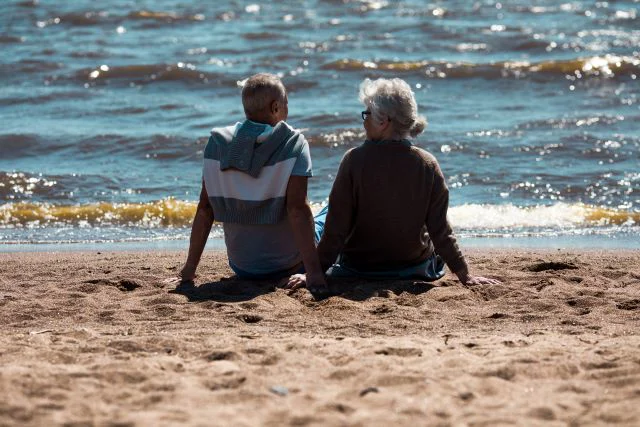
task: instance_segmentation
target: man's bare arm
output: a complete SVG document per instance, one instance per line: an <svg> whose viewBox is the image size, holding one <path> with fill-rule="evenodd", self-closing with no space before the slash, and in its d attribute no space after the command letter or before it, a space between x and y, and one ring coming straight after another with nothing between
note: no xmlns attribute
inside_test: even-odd
<svg viewBox="0 0 640 427"><path fill-rule="evenodd" d="M326 282L324 273L321 268L314 241L314 222L312 213L307 200L307 184L308 178L300 176L291 176L288 183L286 195L287 210L289 219L297 246L302 256L306 272L306 283L308 288L326 288Z"/></svg>
<svg viewBox="0 0 640 427"><path fill-rule="evenodd" d="M195 277L195 272L199 263L207 241L214 219L214 215L213 210L209 202L207 192L203 181L200 197L195 216L193 221L191 233L189 250L187 260L180 273L180 279L183 281L192 281Z"/></svg>

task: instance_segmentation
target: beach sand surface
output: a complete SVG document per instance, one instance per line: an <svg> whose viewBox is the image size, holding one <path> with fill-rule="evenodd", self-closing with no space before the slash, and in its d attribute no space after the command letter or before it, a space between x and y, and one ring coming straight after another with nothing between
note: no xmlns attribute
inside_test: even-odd
<svg viewBox="0 0 640 427"><path fill-rule="evenodd" d="M332 283L339 295L317 301L305 288L291 292L276 288L276 282L246 282L233 279L224 252L205 252L195 285L176 287L162 281L179 271L185 252L11 253L0 256L0 425L33 425L104 426L150 425L381 426L385 425L468 426L538 425L553 426L640 426L640 251L490 250L473 249L466 252L474 272L503 280L500 285L465 288L450 274L438 282L394 281L369 282L354 280Z"/></svg>

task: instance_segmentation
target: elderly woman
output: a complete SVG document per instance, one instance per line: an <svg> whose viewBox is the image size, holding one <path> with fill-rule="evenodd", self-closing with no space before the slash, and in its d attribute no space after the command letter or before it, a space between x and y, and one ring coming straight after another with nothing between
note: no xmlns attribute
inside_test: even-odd
<svg viewBox="0 0 640 427"><path fill-rule="evenodd" d="M362 145L347 152L342 161L330 194L328 208L318 251L323 270L331 276L440 279L444 274L443 260L464 285L485 284L497 284L497 280L470 275L468 265L458 246L447 217L449 195L444 176L435 157L412 143L412 139L422 133L426 125L425 117L419 116L413 92L407 83L400 79L365 80L360 86L360 98L366 109L362 114L367 139ZM304 283L304 275L290 278L290 286ZM322 218L316 218L316 226L322 226Z"/></svg>

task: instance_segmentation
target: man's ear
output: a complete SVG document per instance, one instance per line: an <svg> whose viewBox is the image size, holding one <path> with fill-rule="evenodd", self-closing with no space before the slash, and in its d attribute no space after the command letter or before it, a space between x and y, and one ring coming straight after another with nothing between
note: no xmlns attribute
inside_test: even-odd
<svg viewBox="0 0 640 427"><path fill-rule="evenodd" d="M277 100L273 100L271 104L271 113L274 114L278 113L280 106L279 102Z"/></svg>

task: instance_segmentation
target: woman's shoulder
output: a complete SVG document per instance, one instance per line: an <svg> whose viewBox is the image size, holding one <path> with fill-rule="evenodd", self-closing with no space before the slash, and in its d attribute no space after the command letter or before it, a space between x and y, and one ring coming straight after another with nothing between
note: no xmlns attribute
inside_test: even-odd
<svg viewBox="0 0 640 427"><path fill-rule="evenodd" d="M434 167L438 165L438 161L434 155L428 151L415 145L412 145L410 150L414 156L419 157L423 162L429 166Z"/></svg>

